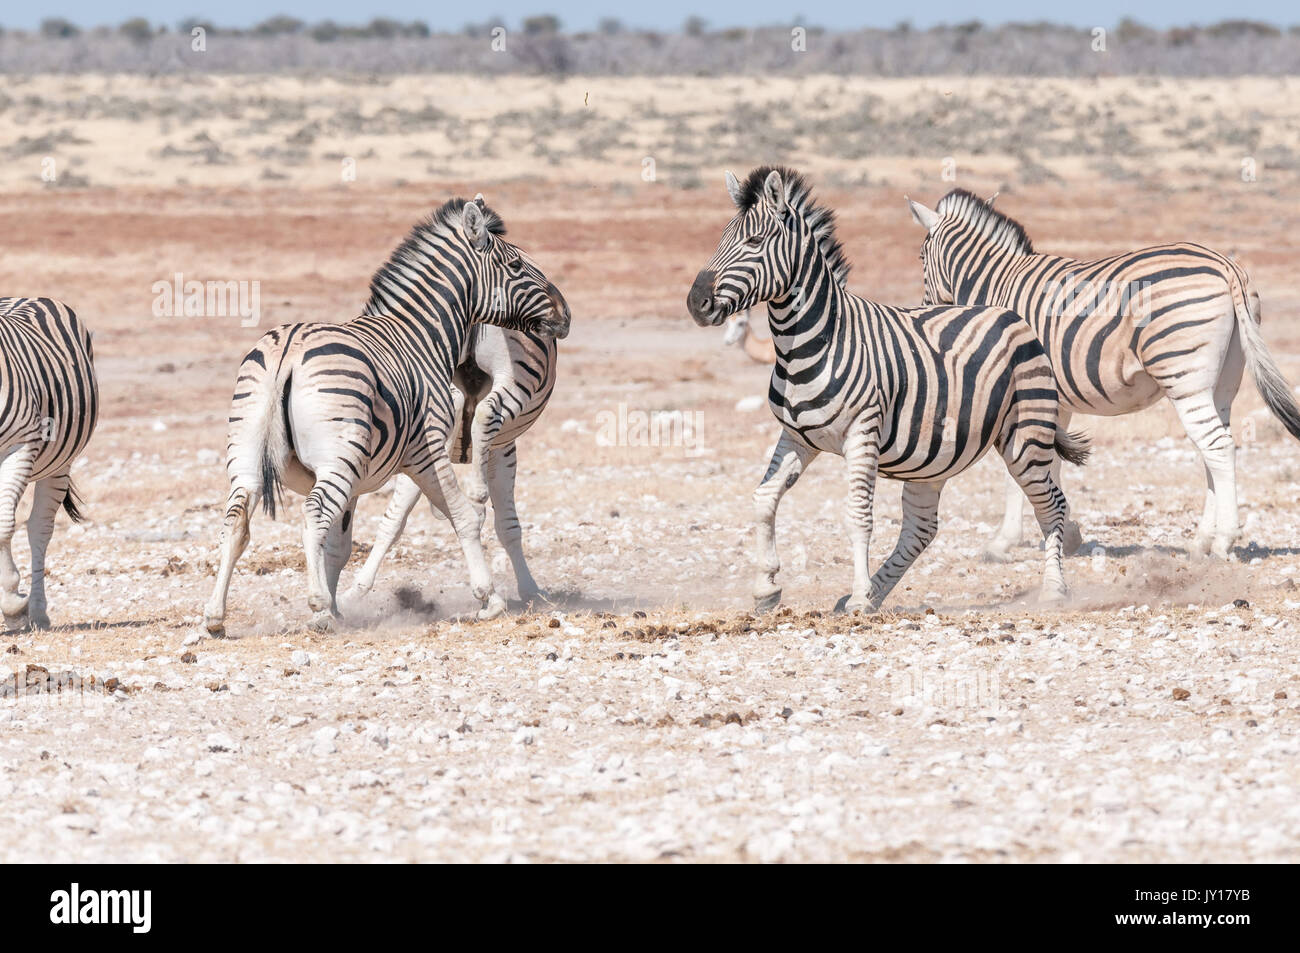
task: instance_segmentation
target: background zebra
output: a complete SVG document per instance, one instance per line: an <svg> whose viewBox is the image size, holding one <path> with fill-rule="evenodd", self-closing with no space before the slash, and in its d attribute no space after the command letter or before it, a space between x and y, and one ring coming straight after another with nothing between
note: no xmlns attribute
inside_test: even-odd
<svg viewBox="0 0 1300 953"><path fill-rule="evenodd" d="M30 627L48 628L44 582L44 560L57 512L61 505L75 523L82 518L70 476L71 465L89 441L97 422L98 394L90 335L70 307L51 298L0 297L0 470L0 607L8 624L20 623L24 614ZM19 592L20 576L11 553L18 504L29 482L36 485L27 527L31 554L31 591L26 597Z"/></svg>
<svg viewBox="0 0 1300 953"><path fill-rule="evenodd" d="M555 385L557 353L556 338L481 324L470 333L468 349L454 377L457 427L452 441L454 462L473 464L462 487L468 498L480 507L491 497L496 535L511 561L520 598L526 603L534 600L540 592L525 558L514 493L517 464L516 440L528 430L544 410ZM407 477L399 476L375 543L363 567L358 572L348 597L361 597L372 589L381 563L401 535L410 514L421 496L419 487Z"/></svg>
<svg viewBox="0 0 1300 953"><path fill-rule="evenodd" d="M928 230L922 248L925 302L1011 307L1024 316L1042 342L1056 374L1064 411L1109 416L1133 413L1167 396L1204 462L1208 490L1194 549L1227 558L1238 533L1234 443L1229 412L1247 364L1266 405L1292 435L1300 440L1300 412L1287 383L1267 349L1259 331L1260 299L1244 269L1223 255L1194 243L1166 244L1089 262L1035 253L1023 227L971 193L958 189L943 197L934 211L909 200L914 218ZM1009 487L1004 523L988 549L1000 558L1020 539L1022 495Z"/></svg>
<svg viewBox="0 0 1300 953"><path fill-rule="evenodd" d="M877 608L937 532L937 505L943 485L995 446L1032 502L1047 541L1042 595L1049 600L1063 599L1062 534L1068 507L1050 472L1057 453L1079 464L1086 455L1086 444L1057 428L1057 395L1049 365L1030 327L1006 309L945 307L905 310L886 307L855 296L843 286L849 267L835 233L833 212L813 203L808 184L795 171L761 166L741 184L728 172L727 187L739 212L724 230L716 253L689 291L688 307L697 324L717 326L735 312L766 301L776 356L768 403L784 428L765 476L755 493L758 567L754 593L757 609L768 609L780 601L774 519L781 498L820 451L843 454L850 469L849 521L854 560L854 591L841 603L848 608ZM893 553L872 577L868 563L874 489L877 473L904 481L902 531Z"/></svg>
<svg viewBox="0 0 1300 953"><path fill-rule="evenodd" d="M561 338L568 332L569 309L556 287L504 235L505 227L496 212L476 202L453 198L413 231L371 281L371 298L383 308L342 325L311 323L286 326L267 333L242 362L232 402L227 468L231 483L216 587L205 611L205 625L214 635L223 632L226 594L235 563L248 542L249 513L259 500L273 516L282 483L306 495L304 539L313 627L325 628L336 611L337 579L350 553L356 496L376 489L397 473L405 473L453 523L469 566L472 589L487 618L505 609L494 590L480 542L481 514L463 495L452 471L447 442L456 420L451 381L472 322L485 322Z"/></svg>

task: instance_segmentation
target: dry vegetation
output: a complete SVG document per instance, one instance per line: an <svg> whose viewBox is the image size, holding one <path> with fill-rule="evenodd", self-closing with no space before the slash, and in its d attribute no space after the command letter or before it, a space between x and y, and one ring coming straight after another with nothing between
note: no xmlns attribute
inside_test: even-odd
<svg viewBox="0 0 1300 953"><path fill-rule="evenodd" d="M857 290L894 302L917 299L919 236L900 199L941 195L944 157L955 156L959 185L993 192L1044 249L1087 257L1164 240L1191 238L1243 257L1264 296L1265 336L1290 380L1300 383L1300 250L1287 213L1297 198L1295 80L1065 80L774 78L426 78L158 77L85 75L7 79L0 92L0 289L59 295L94 328L104 407L100 428L76 474L91 520L79 528L60 521L49 562L51 633L6 633L0 647L25 694L0 700L0 793L9 830L2 859L449 859L1296 860L1299 714L1300 448L1280 432L1247 382L1237 403L1244 537L1232 564L1196 561L1186 551L1202 499L1201 468L1167 408L1089 427L1097 446L1094 462L1065 480L1090 548L1066 565L1076 600L1061 612L1033 605L1040 553L1026 546L1009 566L981 563L978 550L1001 510L1001 468L987 460L948 487L940 536L877 620L830 615L852 574L842 522L843 467L822 459L787 498L779 524L788 615L749 617L749 497L776 429L760 402L768 374L685 317L683 296L729 215L720 171L777 159L802 166L839 211ZM297 524L260 520L233 590L227 642L198 636L222 501L226 406L237 361L266 324L352 315L371 272L414 220L448 195L482 190L565 293L575 314L552 407L521 445L520 504L535 572L553 603L485 625L456 618L472 607L457 546L446 524L418 512L372 595L328 638L308 635ZM260 281L263 319L153 317L153 283L180 272L191 278ZM599 444L599 415L619 407L702 413L702 451ZM898 529L897 486L881 490L873 557L881 558ZM49 704L26 693L70 673L97 690ZM357 538L371 540L386 500L379 493L360 504ZM502 553L489 543L499 585L512 594ZM1257 159L1257 181L1242 181L1245 156ZM343 158L356 158L356 181L341 180ZM644 156L656 157L656 181L641 178ZM45 156L59 169L53 184L40 179Z"/></svg>

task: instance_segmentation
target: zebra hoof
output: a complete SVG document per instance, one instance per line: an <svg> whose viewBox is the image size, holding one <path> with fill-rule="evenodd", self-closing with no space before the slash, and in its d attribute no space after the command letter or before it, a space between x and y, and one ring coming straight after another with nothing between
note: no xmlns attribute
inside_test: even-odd
<svg viewBox="0 0 1300 953"><path fill-rule="evenodd" d="M834 612L839 613L852 613L860 611L866 613L873 613L877 611L879 607L867 601L852 601L852 595L850 594L840 598L835 605Z"/></svg>
<svg viewBox="0 0 1300 953"><path fill-rule="evenodd" d="M1233 559L1233 544L1235 540L1215 537L1210 552L1215 558L1227 561Z"/></svg>
<svg viewBox="0 0 1300 953"><path fill-rule="evenodd" d="M6 594L0 598L0 610L7 620L26 616L30 597L15 592Z"/></svg>
<svg viewBox="0 0 1300 953"><path fill-rule="evenodd" d="M765 613L775 609L781 600L782 590L778 588L772 592L765 595L755 595L754 600L754 608L756 613Z"/></svg>
<svg viewBox="0 0 1300 953"><path fill-rule="evenodd" d="M334 624L334 616L327 610L323 610L315 613L308 623L308 629L315 633L322 634L330 632L333 628Z"/></svg>
<svg viewBox="0 0 1300 953"><path fill-rule="evenodd" d="M51 624L48 615L42 612L34 614L29 612L28 617L28 625L30 629L37 630L47 630L51 628Z"/></svg>
<svg viewBox="0 0 1300 953"><path fill-rule="evenodd" d="M1190 550L1191 554L1201 557L1209 556L1213 543L1213 537L1197 535L1194 540Z"/></svg>
<svg viewBox="0 0 1300 953"><path fill-rule="evenodd" d="M987 563L1005 564L1011 562L1012 558L1010 554L1009 547L1003 547L999 544L995 543L991 543L984 548L982 555L982 560Z"/></svg>
<svg viewBox="0 0 1300 953"><path fill-rule="evenodd" d="M225 636L225 629L223 617L217 616L205 615L204 623L205 629L210 637L221 638Z"/></svg>
<svg viewBox="0 0 1300 953"><path fill-rule="evenodd" d="M494 592L489 598L482 609L477 613L477 618L481 621L487 621L501 616L506 611L506 605L500 596Z"/></svg>
<svg viewBox="0 0 1300 953"><path fill-rule="evenodd" d="M1066 557L1072 556L1078 552L1083 542L1080 528L1077 522L1070 521L1066 523L1063 534L1062 543L1062 554Z"/></svg>

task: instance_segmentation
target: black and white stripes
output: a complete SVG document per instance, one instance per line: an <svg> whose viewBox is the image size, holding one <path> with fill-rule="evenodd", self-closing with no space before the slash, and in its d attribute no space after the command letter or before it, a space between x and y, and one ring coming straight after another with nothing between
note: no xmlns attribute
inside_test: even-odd
<svg viewBox="0 0 1300 953"><path fill-rule="evenodd" d="M1300 439L1300 412L1290 388L1266 348L1259 330L1259 297L1243 268L1209 248L1189 243L1167 244L1087 262L1035 252L1023 227L968 191L956 190L943 197L934 211L911 201L912 214L928 231L922 247L925 302L1010 307L1024 316L1043 345L1057 378L1064 411L1110 416L1129 414L1167 397L1203 459L1208 488L1195 548L1226 558L1238 533L1234 440L1230 428L1230 411L1245 366L1249 366L1264 401L1292 435ZM1010 487L1003 526L989 548L994 555L1004 554L1020 537L1022 496Z"/></svg>
<svg viewBox="0 0 1300 953"><path fill-rule="evenodd" d="M97 422L98 392L89 334L70 307L50 298L0 298L0 455L0 606L8 622L25 619L34 627L47 628L44 559L58 509L62 506L74 521L81 519L69 473L75 460L88 443ZM19 592L20 577L11 552L18 503L28 483L35 486L32 510L27 524L31 556L31 583L28 597Z"/></svg>
<svg viewBox="0 0 1300 953"><path fill-rule="evenodd" d="M480 542L481 512L462 494L451 468L447 443L457 416L451 380L473 323L489 323L546 336L567 335L570 310L557 289L505 236L501 219L482 203L452 199L417 227L372 280L369 312L345 324L299 324L268 332L242 363L232 404L227 466L230 487L217 583L204 615L209 632L222 631L227 588L236 561L248 541L248 516L259 500L273 513L282 483L306 495L304 537L313 625L324 628L336 611L336 583L351 550L352 520L357 495L375 490L399 472L410 477L433 505L451 518L469 566L472 590L490 617L505 607L494 591Z"/></svg>
<svg viewBox="0 0 1300 953"><path fill-rule="evenodd" d="M779 602L774 526L779 499L820 451L843 454L850 470L849 520L855 568L848 608L877 608L937 531L937 504L943 484L995 446L1032 502L1048 543L1043 589L1046 599L1065 595L1060 559L1067 505L1050 472L1058 452L1079 463L1087 452L1081 442L1057 430L1057 391L1048 362L1030 327L1013 312L1000 308L941 307L901 310L858 298L844 287L849 265L835 234L833 212L813 202L806 180L790 170L766 167L754 170L743 184L728 174L728 188L739 212L724 231L715 256L697 278L687 302L696 323L717 326L733 313L766 301L776 356L769 392L769 405L784 428L766 475L755 493L758 546L754 598L760 610ZM867 569L875 482L878 474L905 481L903 529L894 552L873 576Z"/></svg>

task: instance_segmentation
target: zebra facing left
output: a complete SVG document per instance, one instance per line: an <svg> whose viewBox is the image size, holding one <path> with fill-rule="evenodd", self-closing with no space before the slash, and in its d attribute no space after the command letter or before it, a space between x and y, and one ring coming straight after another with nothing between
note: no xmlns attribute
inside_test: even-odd
<svg viewBox="0 0 1300 953"><path fill-rule="evenodd" d="M476 201L453 198L416 227L371 281L371 304L364 314L344 324L304 323L268 331L242 362L232 403L227 468L230 483L217 580L205 612L205 625L212 634L223 633L227 592L236 562L249 541L249 518L259 501L272 517L283 485L305 495L303 536L313 629L326 629L337 614L337 583L351 552L356 498L377 489L397 474L406 474L453 524L470 572L471 590L483 607L479 616L486 619L505 610L485 561L480 537L482 513L463 495L451 466L447 439L455 426L454 372L473 324L484 323L561 338L568 334L570 310L559 291L519 248L505 239L505 225L494 210Z"/></svg>
<svg viewBox="0 0 1300 953"><path fill-rule="evenodd" d="M854 563L853 588L838 607L876 610L937 533L939 497L947 480L967 469L995 447L1033 505L1046 541L1042 594L1045 601L1060 601L1067 591L1062 572L1063 532L1069 508L1051 473L1057 455L1079 464L1086 458L1087 444L1058 427L1058 397L1049 363L1031 328L1014 312L1001 308L939 307L900 310L860 298L845 287L849 265L836 235L833 211L814 202L806 179L787 168L759 167L742 183L728 172L727 187L737 212L722 234L716 253L697 277L687 297L688 310L699 326L718 326L738 312L765 302L776 355L768 403L784 428L765 475L754 494L757 547L754 598L758 611L774 608L782 594L774 579L780 567L775 541L775 517L782 496L822 451L843 455L849 468L848 522ZM878 474L903 481L903 526L894 551L873 575L868 565L874 491Z"/></svg>
<svg viewBox="0 0 1300 953"><path fill-rule="evenodd" d="M82 519L70 474L71 467L92 436L98 417L98 394L90 334L69 306L49 298L0 297L0 604L7 624L45 628L49 626L45 588L45 557L58 509L62 507L75 523ZM27 522L31 559L30 594L19 593L20 575L12 556L11 545L16 526L16 508L28 484L35 484L31 513Z"/></svg>

